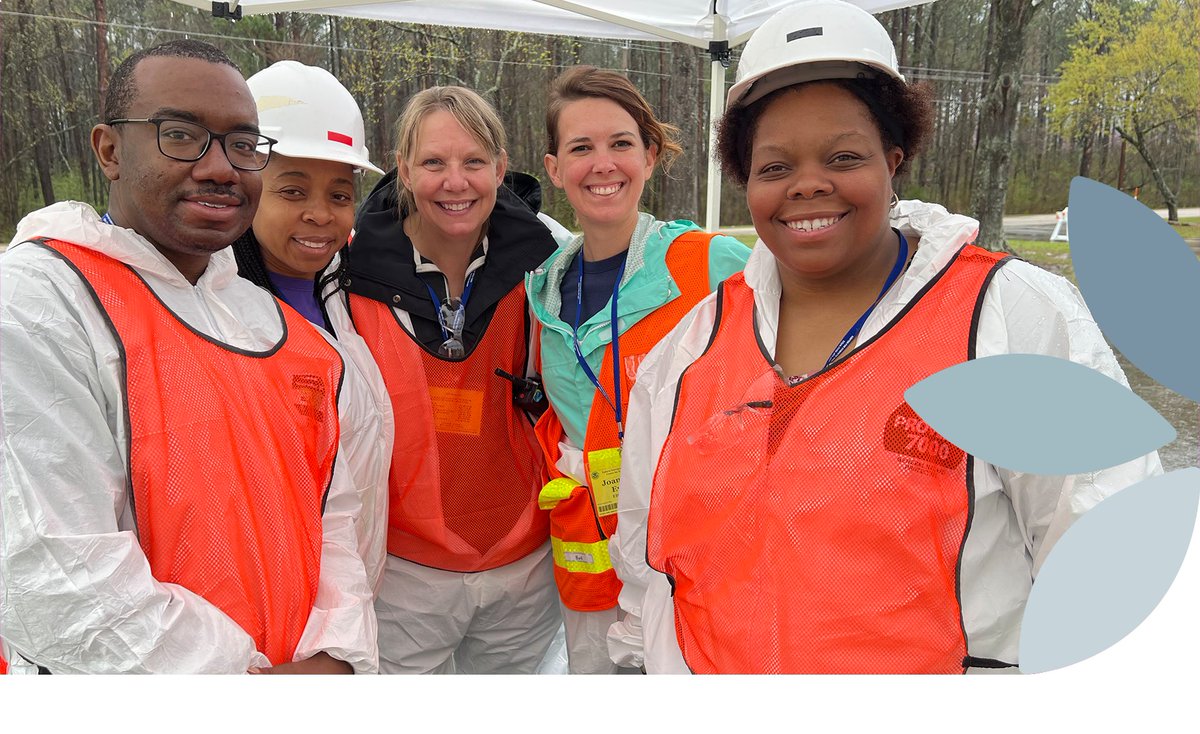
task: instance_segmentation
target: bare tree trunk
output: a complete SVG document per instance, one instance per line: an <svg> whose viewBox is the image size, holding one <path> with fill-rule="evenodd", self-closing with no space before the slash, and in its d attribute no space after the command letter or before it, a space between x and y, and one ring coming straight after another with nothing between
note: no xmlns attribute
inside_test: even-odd
<svg viewBox="0 0 1200 734"><path fill-rule="evenodd" d="M1090 132L1082 136L1081 145L1081 152L1078 175L1082 177L1091 177L1091 165L1093 156L1094 142L1096 136L1094 132Z"/></svg>
<svg viewBox="0 0 1200 734"><path fill-rule="evenodd" d="M56 200L53 188L51 139L42 106L37 100L34 90L39 88L36 76L35 64L27 60L24 66L24 73L26 88L31 96L29 108L32 130L35 137L34 148L34 162L43 201L45 206L53 205ZM28 17L24 14L18 18L18 27L20 35L26 39L32 38ZM17 12L28 14L30 10L27 0L23 0L17 4Z"/></svg>
<svg viewBox="0 0 1200 734"><path fill-rule="evenodd" d="M97 89L98 95L97 102L98 118L104 120L103 101L107 92L109 76L109 59L107 37L107 21L106 0L94 0L94 8L97 24L95 28L97 76Z"/></svg>
<svg viewBox="0 0 1200 734"><path fill-rule="evenodd" d="M1117 183L1116 188L1123 192L1125 185L1125 177L1126 167L1125 163L1126 157L1127 138L1121 133L1121 138L1118 167L1117 176ZM1120 130L1118 127L1117 131L1120 135Z"/></svg>
<svg viewBox="0 0 1200 734"><path fill-rule="evenodd" d="M1151 157L1149 149L1145 144L1145 135L1136 116L1133 119L1133 128L1130 132L1118 125L1116 129L1123 139L1128 141L1142 158L1149 169L1153 180L1168 209L1168 222L1179 222L1178 209L1178 195L1170 189L1158 161Z"/></svg>
<svg viewBox="0 0 1200 734"><path fill-rule="evenodd" d="M1112 145L1112 130L1106 125L1100 130L1100 145L1098 170L1096 180L1103 180L1106 175L1109 155Z"/></svg>
<svg viewBox="0 0 1200 734"><path fill-rule="evenodd" d="M338 49L339 43L337 38L338 24L337 16L330 15L326 19L328 38L328 61L330 73L336 78L340 78L341 73L340 66L340 54Z"/></svg>
<svg viewBox="0 0 1200 734"><path fill-rule="evenodd" d="M977 244L991 250L1008 251L1003 232L1003 220L1013 159L1013 141L1021 90L1021 69L1029 25L1037 7L1028 0L992 0L991 12L995 33L987 55L989 71L980 106L975 173L972 194L971 210L981 224Z"/></svg>
<svg viewBox="0 0 1200 734"><path fill-rule="evenodd" d="M58 55L59 72L65 102L62 106L63 123L61 133L61 141L57 146L65 159L69 154L76 164L78 169L81 190L88 196L92 195L88 167L91 157L90 150L85 150L82 144L82 137L75 129L78 124L81 128L84 116L78 110L75 86L66 51L69 46L63 36L64 27L62 23L54 23L52 27L56 48L63 50ZM50 13L57 17L61 16L57 3L52 0L49 4Z"/></svg>
<svg viewBox="0 0 1200 734"><path fill-rule="evenodd" d="M690 46L674 44L670 47L673 60L673 76L670 82L670 95L664 105L663 118L677 125L684 136L702 129L705 121L700 80L698 52ZM688 144L685 136L683 146L684 150L668 173L660 172L656 179L658 187L663 189L663 216L696 220L698 216L700 183L705 166L704 152L707 146ZM698 141L704 141L704 134L698 134Z"/></svg>
<svg viewBox="0 0 1200 734"><path fill-rule="evenodd" d="M956 149L960 153L954 157L953 178L948 188L948 194L943 200L953 197L957 201L963 201L963 191L969 191L973 177L973 167L975 146L974 137L977 130L977 117L972 113L977 92L969 87L964 86L960 94L959 119L956 123L957 135Z"/></svg>
<svg viewBox="0 0 1200 734"><path fill-rule="evenodd" d="M386 126L378 123L383 121L385 112L384 85L381 54L377 49L383 48L380 28L374 23L370 23L366 31L370 51L367 66L369 118L377 122L373 127L374 137L371 143L371 149L381 154L389 150L390 145ZM390 169L388 163L392 157L390 153L381 156L384 162L384 170Z"/></svg>
<svg viewBox="0 0 1200 734"><path fill-rule="evenodd" d="M16 223L18 216L18 186L12 185L6 185L0 188L0 224ZM16 146L12 132L5 126L11 124L4 114L4 105L0 103L0 160L7 161L12 160L12 151ZM0 79L6 82L6 94L10 88L7 83L8 79L6 75L8 71L7 57L3 43L4 39L0 37ZM8 179L15 182L16 176L12 176Z"/></svg>

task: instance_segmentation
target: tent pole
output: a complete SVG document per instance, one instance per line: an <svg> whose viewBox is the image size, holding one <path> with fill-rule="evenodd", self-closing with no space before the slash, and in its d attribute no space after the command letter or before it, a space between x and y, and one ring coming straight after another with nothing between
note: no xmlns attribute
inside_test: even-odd
<svg viewBox="0 0 1200 734"><path fill-rule="evenodd" d="M718 231L720 224L721 174L714 155L717 125L724 112L725 102L725 69L729 66L731 54L727 37L727 29L724 18L714 12L714 41L709 44L709 52L711 60L709 114L709 136L707 168L708 172L705 223L705 230L712 232Z"/></svg>
<svg viewBox="0 0 1200 734"><path fill-rule="evenodd" d="M711 84L709 110L708 174L705 230L712 232L719 230L720 222L721 175L714 156L717 124L724 111L725 98L724 81L725 68L720 61L714 58L711 64Z"/></svg>

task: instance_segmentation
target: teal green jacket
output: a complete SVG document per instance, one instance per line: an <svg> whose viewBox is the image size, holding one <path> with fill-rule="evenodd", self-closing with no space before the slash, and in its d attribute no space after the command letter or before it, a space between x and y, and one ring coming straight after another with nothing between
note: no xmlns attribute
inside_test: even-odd
<svg viewBox="0 0 1200 734"><path fill-rule="evenodd" d="M541 267L526 275L526 289L534 316L541 324L541 369L545 391L572 444L579 449L583 446L589 414L596 389L578 363L574 352L572 326L559 318L561 303L561 284L565 271L584 242L581 234L560 246ZM625 271L618 289L618 331L622 333L652 312L681 294L665 262L667 250L677 236L701 228L686 219L663 223L642 212L631 240ZM709 247L709 286L712 290L724 279L742 270L752 250L730 236L715 235ZM595 375L599 376L605 351L611 340L611 302L580 326L580 349ZM611 397L612 385L604 385Z"/></svg>

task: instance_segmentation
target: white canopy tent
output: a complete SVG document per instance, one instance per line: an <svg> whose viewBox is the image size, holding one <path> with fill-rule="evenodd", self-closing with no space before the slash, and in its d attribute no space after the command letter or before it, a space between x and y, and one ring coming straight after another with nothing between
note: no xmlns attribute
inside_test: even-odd
<svg viewBox="0 0 1200 734"><path fill-rule="evenodd" d="M214 14L232 16L284 12L306 12L409 23L481 28L544 34L632 40L675 41L704 49L710 53L712 74L709 110L709 140L715 138L715 126L725 108L725 69L731 49L745 42L756 28L778 10L797 0L248 0L221 2L202 0L176 0L185 4L212 10ZM721 178L715 162L709 155L705 227L711 231L719 227ZM932 0L849 0L872 13L925 3Z"/></svg>

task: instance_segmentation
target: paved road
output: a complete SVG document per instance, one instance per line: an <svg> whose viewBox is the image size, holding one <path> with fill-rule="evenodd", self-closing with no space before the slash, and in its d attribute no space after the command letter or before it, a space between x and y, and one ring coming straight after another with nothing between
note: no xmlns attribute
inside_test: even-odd
<svg viewBox="0 0 1200 734"><path fill-rule="evenodd" d="M1047 214L1045 215L1030 215L1010 216L1004 218L1004 229L1006 237L1018 239L1044 240L1048 239L1056 224L1056 214ZM1200 217L1200 208L1179 209L1180 218ZM1155 211L1162 217L1166 218L1168 212L1164 209ZM1200 227L1197 227L1196 237L1200 239Z"/></svg>
<svg viewBox="0 0 1200 734"><path fill-rule="evenodd" d="M1048 240L1054 229L1057 218L1055 213L1047 214L1007 216L1003 218L1005 237L1016 239L1035 240ZM753 234L753 227L722 227L721 231L734 235ZM1200 208L1179 209L1179 216L1183 218L1200 217ZM1164 208L1155 211L1165 219L1167 212ZM1196 238L1187 239L1200 239L1200 227L1196 227ZM1194 250L1198 244L1191 242Z"/></svg>

